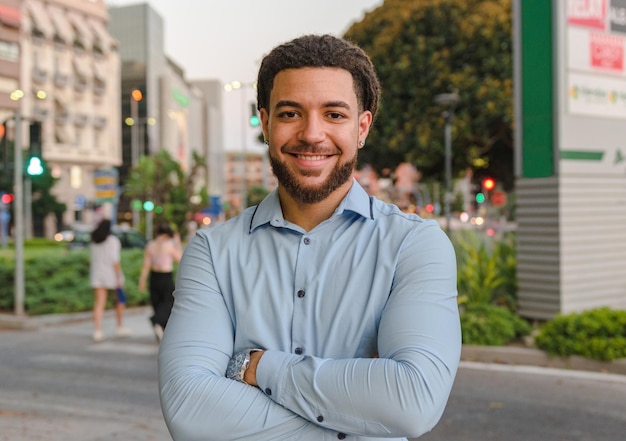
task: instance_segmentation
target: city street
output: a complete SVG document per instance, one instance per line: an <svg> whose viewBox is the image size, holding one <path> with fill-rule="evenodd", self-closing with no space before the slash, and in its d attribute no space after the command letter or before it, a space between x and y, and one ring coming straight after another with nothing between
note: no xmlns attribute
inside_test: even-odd
<svg viewBox="0 0 626 441"><path fill-rule="evenodd" d="M91 321L86 314L80 320L28 330L0 330L0 441L113 441L171 441L162 418L158 399L156 357L158 347L148 322L149 308L138 308L128 312L126 325L134 331L133 336L125 339L111 338L95 345L91 340ZM430 433L422 437L419 441L481 441L496 440L519 441L615 441L623 439L626 423L626 375L463 361L449 403L440 424ZM108 312L105 321L105 334L112 335L114 330L113 316Z"/></svg>
<svg viewBox="0 0 626 441"><path fill-rule="evenodd" d="M74 323L45 327L38 330L0 331L0 441L107 441L111 440L134 441L171 441L161 415L157 387L157 373L156 358L158 346L148 321L149 309L130 310L125 325L133 330L133 336L125 339L112 338L96 344L91 341L92 320L84 320ZM108 310L104 325L105 334L114 335L114 319Z"/></svg>

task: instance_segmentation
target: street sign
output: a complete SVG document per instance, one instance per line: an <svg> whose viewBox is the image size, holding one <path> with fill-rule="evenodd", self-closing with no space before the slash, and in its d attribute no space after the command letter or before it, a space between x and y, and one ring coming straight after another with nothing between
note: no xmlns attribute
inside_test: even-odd
<svg viewBox="0 0 626 441"><path fill-rule="evenodd" d="M490 196L490 201L492 205L498 207L503 206L506 204L507 198L507 194L503 191L494 191Z"/></svg>
<svg viewBox="0 0 626 441"><path fill-rule="evenodd" d="M95 194L97 203L111 202L115 202L117 194L118 178L118 173L116 169L100 169L95 171L94 176L94 182L96 190Z"/></svg>

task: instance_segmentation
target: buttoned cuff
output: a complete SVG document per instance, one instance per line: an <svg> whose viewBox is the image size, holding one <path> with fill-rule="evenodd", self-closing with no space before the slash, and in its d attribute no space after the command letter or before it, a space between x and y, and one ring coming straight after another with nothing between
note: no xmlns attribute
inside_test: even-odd
<svg viewBox="0 0 626 441"><path fill-rule="evenodd" d="M274 401L280 404L285 381L287 374L288 367L303 357L279 351L266 350L258 363L256 371L256 380L259 388L269 397Z"/></svg>

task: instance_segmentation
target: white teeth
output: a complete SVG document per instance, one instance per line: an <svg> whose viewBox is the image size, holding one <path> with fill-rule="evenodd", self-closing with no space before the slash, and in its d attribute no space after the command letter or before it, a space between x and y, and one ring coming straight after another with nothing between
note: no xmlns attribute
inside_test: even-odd
<svg viewBox="0 0 626 441"><path fill-rule="evenodd" d="M320 155L316 156L302 155L297 155L297 158L301 160L306 160L313 161L322 160L326 158L326 156Z"/></svg>

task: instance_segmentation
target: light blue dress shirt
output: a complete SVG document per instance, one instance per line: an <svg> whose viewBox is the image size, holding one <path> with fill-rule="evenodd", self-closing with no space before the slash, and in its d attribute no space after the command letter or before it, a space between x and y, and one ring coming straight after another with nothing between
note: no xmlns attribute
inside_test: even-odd
<svg viewBox="0 0 626 441"><path fill-rule="evenodd" d="M350 191L331 217L308 232L284 219L277 193L273 192L260 204L223 224L199 231L186 248L177 273L175 304L159 351L160 391L164 418L175 441L240 440L268 441L287 440L402 440L429 432L443 413L457 370L462 346L456 294L456 261L452 244L436 222L401 212L396 206L371 198L355 180ZM233 353L248 348L266 349L256 371L259 388L225 378L226 367Z"/></svg>

